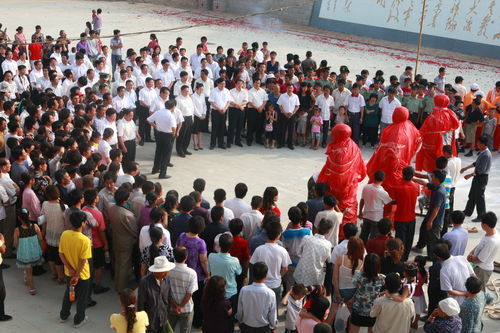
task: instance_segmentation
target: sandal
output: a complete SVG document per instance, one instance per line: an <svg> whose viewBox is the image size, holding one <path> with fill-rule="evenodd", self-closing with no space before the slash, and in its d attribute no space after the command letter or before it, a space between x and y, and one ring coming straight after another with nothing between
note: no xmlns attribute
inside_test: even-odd
<svg viewBox="0 0 500 333"><path fill-rule="evenodd" d="M30 295L36 295L36 289L30 289L29 291Z"/></svg>
<svg viewBox="0 0 500 333"><path fill-rule="evenodd" d="M469 227L465 228L469 233L478 233L478 229L475 227Z"/></svg>

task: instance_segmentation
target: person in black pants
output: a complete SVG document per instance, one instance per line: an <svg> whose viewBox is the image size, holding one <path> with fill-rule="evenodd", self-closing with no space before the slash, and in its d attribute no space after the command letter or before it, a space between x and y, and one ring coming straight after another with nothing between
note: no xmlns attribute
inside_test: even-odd
<svg viewBox="0 0 500 333"><path fill-rule="evenodd" d="M176 100L168 100L165 104L165 109L157 111L147 118L147 120L151 126L155 129L157 135L153 169L151 174L160 173L158 178L163 179L171 178L166 174L172 151L173 143L173 136L177 129L177 124L172 112L176 105Z"/></svg>
<svg viewBox="0 0 500 333"><path fill-rule="evenodd" d="M157 96L156 90L154 88L154 80L148 76L145 81L146 87L142 88L138 93L138 100L136 103L139 122L139 133L142 139L140 143L142 145L144 141L147 142L154 142L151 137L151 128L147 120L153 102Z"/></svg>
<svg viewBox="0 0 500 333"><path fill-rule="evenodd" d="M487 137L483 136L478 139L478 147L480 152L475 162L459 171L462 173L474 167L474 172L463 177L467 180L473 176L471 187L469 192L468 199L465 210L463 211L466 216L472 216L475 207L477 211L477 217L471 221L480 223L482 215L486 212L485 199L484 193L488 182L488 175L490 171L492 155L487 146Z"/></svg>
<svg viewBox="0 0 500 333"><path fill-rule="evenodd" d="M278 125L279 130L278 141L278 148L284 147L285 141L286 137L286 143L289 149L294 150L293 140L293 136L295 127L295 113L297 112L300 105L299 99L297 95L293 93L294 86L290 82L286 86L286 93L282 94L278 99L277 104L279 105L280 111L278 119Z"/></svg>
<svg viewBox="0 0 500 333"><path fill-rule="evenodd" d="M226 125L227 111L231 98L229 90L225 88L225 83L224 79L220 78L215 81L216 89L215 87L211 92L209 99L212 111L211 110L212 118L212 128L210 144L210 149L213 150L217 144L220 149L226 149L224 141L224 137L226 129Z"/></svg>
<svg viewBox="0 0 500 333"><path fill-rule="evenodd" d="M12 317L10 316L5 314L5 306L4 304L6 296L6 291L4 282L3 277L3 269L0 265L0 323L2 321L7 321L12 319ZM3 234L0 233L0 264L2 263L2 254L5 253L6 249L5 242Z"/></svg>
<svg viewBox="0 0 500 333"><path fill-rule="evenodd" d="M184 120L181 127L179 131L179 135L176 140L176 150L179 157L186 157L184 156L193 154L187 150L190 144L193 124L193 117L195 106L189 94L190 90L188 85L183 85L181 88L181 95L177 97L178 103L177 108L181 110Z"/></svg>
<svg viewBox="0 0 500 333"><path fill-rule="evenodd" d="M255 140L258 144L262 144L262 137L264 128L265 112L265 108L266 102L268 98L265 90L260 87L261 81L258 75L254 75L253 84L253 88L249 90L248 106L247 111L247 145L251 146L253 142L255 135Z"/></svg>
<svg viewBox="0 0 500 333"><path fill-rule="evenodd" d="M228 110L228 123L227 143L227 147L230 148L233 143L238 146L242 147L241 140L241 132L244 124L245 108L248 102L248 91L244 87L244 81L238 78L235 88L231 89L230 93L232 98L231 99L230 106Z"/></svg>

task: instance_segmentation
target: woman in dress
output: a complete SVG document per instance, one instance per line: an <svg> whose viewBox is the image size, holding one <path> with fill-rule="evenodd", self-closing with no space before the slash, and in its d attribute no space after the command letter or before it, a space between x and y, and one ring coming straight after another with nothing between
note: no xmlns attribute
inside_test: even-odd
<svg viewBox="0 0 500 333"><path fill-rule="evenodd" d="M110 315L110 326L116 333L145 333L149 322L147 314L145 311L136 312L136 296L133 290L126 288L120 294L120 301L122 309L121 313Z"/></svg>
<svg viewBox="0 0 500 333"><path fill-rule="evenodd" d="M42 238L41 232L37 224L30 222L28 210L23 208L18 214L17 216L20 226L15 229L14 234L14 246L17 250L16 255L16 263L18 268L24 269L24 282L28 287L30 295L35 295L36 291L33 280L32 267L41 264L43 261L41 246Z"/></svg>
<svg viewBox="0 0 500 333"><path fill-rule="evenodd" d="M35 182L35 178L26 172L21 175L21 181L20 186L21 184L23 188L22 195L22 208L26 209L29 213L29 221L36 224L41 213L41 206L40 201L35 193L32 188Z"/></svg>

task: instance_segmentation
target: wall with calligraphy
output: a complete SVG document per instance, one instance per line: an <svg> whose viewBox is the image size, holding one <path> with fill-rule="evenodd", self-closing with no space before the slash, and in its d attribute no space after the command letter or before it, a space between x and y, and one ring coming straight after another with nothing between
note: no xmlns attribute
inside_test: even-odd
<svg viewBox="0 0 500 333"><path fill-rule="evenodd" d="M435 47L448 50L496 58L500 58L500 0L428 0L424 11L423 40L423 46ZM422 0L323 0L316 3L312 12L310 24L315 27L342 32L395 41L410 43L417 43L422 9Z"/></svg>

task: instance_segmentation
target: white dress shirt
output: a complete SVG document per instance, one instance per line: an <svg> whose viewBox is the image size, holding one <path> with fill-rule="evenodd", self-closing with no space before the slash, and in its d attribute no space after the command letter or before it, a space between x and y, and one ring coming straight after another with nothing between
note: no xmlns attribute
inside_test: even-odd
<svg viewBox="0 0 500 333"><path fill-rule="evenodd" d="M116 122L111 122L104 118L99 122L96 126L101 135L103 134L105 129L109 128L113 129L113 136L109 139L109 143L110 145L114 145L118 143L117 137L118 137L117 133L117 129Z"/></svg>
<svg viewBox="0 0 500 333"><path fill-rule="evenodd" d="M379 103L379 107L381 110L381 122L388 124L392 124L393 123L392 116L394 111L396 107L401 106L401 105L400 101L396 98L395 98L391 101L389 101L388 96L386 96L381 99Z"/></svg>
<svg viewBox="0 0 500 333"><path fill-rule="evenodd" d="M190 64L193 71L196 71L201 65L201 60L205 58L205 56L203 53L199 55L196 53L195 53L191 55L190 60Z"/></svg>
<svg viewBox="0 0 500 333"><path fill-rule="evenodd" d="M115 110L119 113L124 109L127 109L135 107L136 106L131 105L130 101L125 95L122 99L121 97L117 95L118 96L113 97L112 101L112 105Z"/></svg>
<svg viewBox="0 0 500 333"><path fill-rule="evenodd" d="M300 104L299 99L297 95L293 93L290 95L286 94L288 93L282 93L277 102L278 105L282 107L284 113L293 113L295 109L296 106L300 106Z"/></svg>
<svg viewBox="0 0 500 333"><path fill-rule="evenodd" d="M339 107L341 106L345 106L347 97L351 95L351 92L347 89L345 87L341 93L339 89L335 89L332 94L332 96L334 99L334 113L336 113L337 112Z"/></svg>
<svg viewBox="0 0 500 333"><path fill-rule="evenodd" d="M324 122L325 121L329 121L330 119L331 107L335 106L334 105L334 99L330 94L326 99L324 94L322 94L316 98L316 102L315 105L321 110L321 114L320 114Z"/></svg>
<svg viewBox="0 0 500 333"><path fill-rule="evenodd" d="M287 267L292 263L289 255L285 248L275 243L266 243L257 247L250 259L250 263L254 264L258 262L264 262L268 267L268 272L266 280L264 282L269 288L273 289L278 288L281 284L281 276L280 272L282 268Z"/></svg>
<svg viewBox="0 0 500 333"><path fill-rule="evenodd" d="M174 80L175 82L175 77L174 73L170 68L166 71L162 68L161 68L153 76L155 80L158 79L162 80L163 86L170 87L171 84Z"/></svg>
<svg viewBox="0 0 500 333"><path fill-rule="evenodd" d="M127 120L123 118L119 120L118 119L117 125L118 137L123 137L123 141L128 141L136 139L136 135L137 131L135 123L133 120L127 121Z"/></svg>
<svg viewBox="0 0 500 333"><path fill-rule="evenodd" d="M157 128L158 131L166 133L172 133L172 129L177 127L177 123L176 122L173 114L171 111L164 108L156 112L155 112L147 118L148 123L149 122L153 122L156 124Z"/></svg>
<svg viewBox="0 0 500 333"><path fill-rule="evenodd" d="M197 83L203 84L203 92L205 96L206 97L208 98L209 97L212 90L213 88L214 90L214 83L212 79L208 78L206 79L208 80L204 81L200 78L195 81L195 87Z"/></svg>
<svg viewBox="0 0 500 333"><path fill-rule="evenodd" d="M248 92L248 102L253 104L254 106L259 107L263 106L268 100L268 95L265 90L261 88L257 89L256 90L253 86ZM247 105L252 108L254 107L251 105Z"/></svg>
<svg viewBox="0 0 500 333"><path fill-rule="evenodd" d="M209 102L213 103L218 107L222 109L224 109L228 103L231 99L231 97L230 93L228 89L224 88L222 90L217 87L211 91L209 99Z"/></svg>
<svg viewBox="0 0 500 333"><path fill-rule="evenodd" d="M188 81L184 82L183 82L180 80L179 80L174 84L173 91L173 95L176 97L180 95L181 95L181 89L184 85L188 86L189 90L189 94L190 96L193 92L191 86L191 85Z"/></svg>
<svg viewBox="0 0 500 333"><path fill-rule="evenodd" d="M246 102L248 102L248 90L244 88L238 91L237 88L234 88L230 90L231 97L231 101L236 104L240 105Z"/></svg>
<svg viewBox="0 0 500 333"><path fill-rule="evenodd" d="M142 227L139 234L139 247L141 253L146 247L151 245L152 243L149 233L150 226L148 225L143 227ZM161 228L163 232L163 239L162 244L166 245L167 247L171 247L170 233L169 232L162 224L163 223L156 223L155 226Z"/></svg>
<svg viewBox="0 0 500 333"><path fill-rule="evenodd" d="M255 282L250 285L243 287L238 298L238 304L236 316L237 320L241 323L255 328L268 326L273 330L278 323L277 314L276 296L272 290L267 287L264 283L257 283Z"/></svg>
<svg viewBox="0 0 500 333"><path fill-rule="evenodd" d="M260 211L256 210L251 210L250 212L244 213L239 217L243 222L243 228L241 236L248 241L255 235L257 230L261 225L263 219L263 215Z"/></svg>
<svg viewBox="0 0 500 333"><path fill-rule="evenodd" d="M233 198L228 200L227 199L224 203L225 207L230 209L233 213L235 218L239 218L245 213L249 213L252 209L250 205L246 203L243 199L237 198Z"/></svg>
<svg viewBox="0 0 500 333"><path fill-rule="evenodd" d="M1 67L4 73L9 71L13 74L11 75L17 75L18 71L18 65L16 61L14 60L8 60L6 59L2 62Z"/></svg>
<svg viewBox="0 0 500 333"><path fill-rule="evenodd" d="M17 91L20 94L25 91L29 91L30 89L30 83L27 75L19 76L21 75L16 75L13 80L16 85Z"/></svg>
<svg viewBox="0 0 500 333"><path fill-rule="evenodd" d="M159 96L157 96L151 105L149 112L152 113L165 108L165 104L168 99L165 100L163 99Z"/></svg>
<svg viewBox="0 0 500 333"><path fill-rule="evenodd" d="M192 100L195 106L194 115L198 117L202 117L206 115L207 109L207 105L205 100L205 96L203 93L199 95L199 94L195 92L191 97Z"/></svg>
<svg viewBox="0 0 500 333"><path fill-rule="evenodd" d="M158 96L156 90L153 88L150 89L146 87L143 87L139 92L139 101L141 101L145 103L150 106L150 109L153 102Z"/></svg>
<svg viewBox="0 0 500 333"><path fill-rule="evenodd" d="M176 97L177 105L177 110L178 108L181 112L184 118L189 117L193 115L195 110L195 106L190 96L185 97L182 95L180 95Z"/></svg>
<svg viewBox="0 0 500 333"><path fill-rule="evenodd" d="M356 97L351 94L346 99L346 104L345 104L349 112L353 113L357 113L361 112L361 108L365 106L365 101L362 95L360 94L359 93Z"/></svg>

